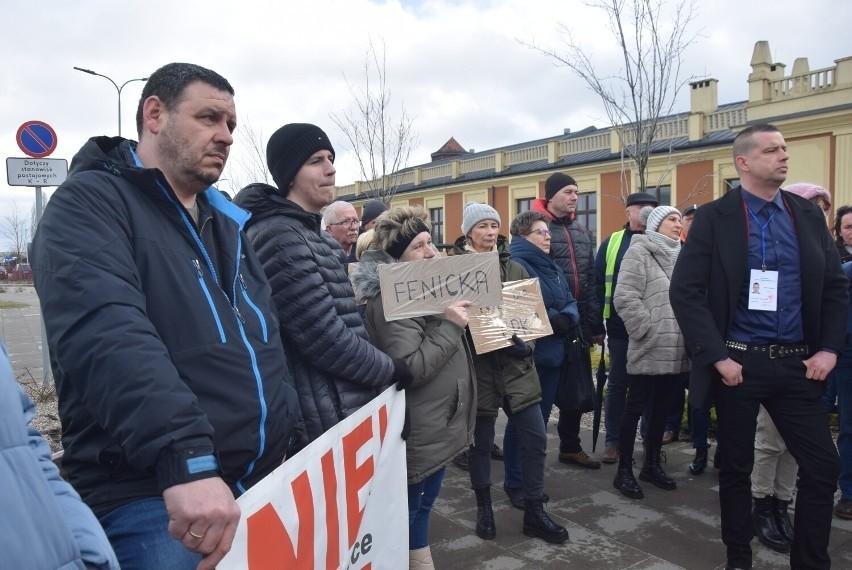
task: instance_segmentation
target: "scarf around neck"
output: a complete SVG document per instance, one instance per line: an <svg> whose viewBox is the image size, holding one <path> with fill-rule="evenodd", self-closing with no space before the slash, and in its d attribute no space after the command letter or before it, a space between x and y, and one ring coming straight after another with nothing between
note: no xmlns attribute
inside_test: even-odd
<svg viewBox="0 0 852 570"><path fill-rule="evenodd" d="M645 234L649 240L657 245L666 253L673 263L676 261L681 247L681 241L676 239L671 238L655 231L646 230Z"/></svg>

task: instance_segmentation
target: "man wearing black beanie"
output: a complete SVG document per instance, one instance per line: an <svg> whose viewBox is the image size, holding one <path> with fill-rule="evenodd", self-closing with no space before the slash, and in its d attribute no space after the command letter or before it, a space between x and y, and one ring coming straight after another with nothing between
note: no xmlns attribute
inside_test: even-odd
<svg viewBox="0 0 852 570"><path fill-rule="evenodd" d="M605 332L600 306L595 293L595 274L594 267L595 243L588 229L574 219L578 198L578 185L574 178L558 171L548 177L545 183L545 197L533 200L532 209L547 216L552 237L550 255L563 271L567 288L577 301L580 313L582 334L586 342L602 344ZM560 415L557 425L560 442L559 461L592 469L600 469L601 463L588 455L581 447L579 434L582 411L560 408ZM545 385L542 385L542 412L547 423L555 398L558 385Z"/></svg>
<svg viewBox="0 0 852 570"><path fill-rule="evenodd" d="M368 402L395 380L402 388L411 383L411 375L404 361L390 358L372 345L357 309L352 287L341 260L342 248L322 227L320 211L335 199L334 150L325 132L315 125L295 123L283 126L274 133L267 144L267 163L278 188L263 184L252 184L241 191L233 201L254 214L246 225L246 232L269 280L278 312L282 340L288 348L302 413L299 437L291 453L297 451Z"/></svg>

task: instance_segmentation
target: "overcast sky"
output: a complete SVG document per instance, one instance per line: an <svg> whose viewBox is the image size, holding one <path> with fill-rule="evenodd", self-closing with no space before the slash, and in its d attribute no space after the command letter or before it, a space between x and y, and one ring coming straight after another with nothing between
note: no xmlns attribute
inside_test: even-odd
<svg viewBox="0 0 852 570"><path fill-rule="evenodd" d="M73 70L76 65L112 77L119 85L128 79L146 76L166 62L185 61L199 64L223 74L235 87L239 123L249 123L264 141L281 125L291 122L312 122L327 131L338 154L338 185L348 184L358 178L357 167L328 113L345 111L351 101L343 75L356 85L362 79L364 55L370 38L386 44L387 72L394 107L403 103L414 119L420 142L408 165L429 162L429 155L453 135L463 147L479 151L559 134L564 128L607 127L601 106L585 84L550 59L520 44L518 40L562 50L560 23L570 27L601 69L618 74L617 50L601 13L576 0L419 1L339 0L283 1L107 0L0 0L0 50L4 71L0 89L0 151L4 157L23 157L14 140L18 127L26 120L44 120L56 130L60 144L51 157L70 160L89 136L117 133L117 91L107 80ZM774 0L717 0L699 3L691 29L699 35L685 56L684 76L718 78L720 103L746 100L750 57L756 40L769 40L774 60L785 63L789 72L796 57L808 57L811 69L833 66L835 59L852 55L848 29L852 16L852 3L833 0ZM7 186L5 175L0 182L0 228L14 206L27 216L34 201L33 188ZM134 117L142 82L127 84L122 93L122 134L136 140ZM689 93L684 89L675 111L689 110ZM230 166L235 168L242 153L238 142L232 149ZM8 248L6 237L0 237L0 249Z"/></svg>

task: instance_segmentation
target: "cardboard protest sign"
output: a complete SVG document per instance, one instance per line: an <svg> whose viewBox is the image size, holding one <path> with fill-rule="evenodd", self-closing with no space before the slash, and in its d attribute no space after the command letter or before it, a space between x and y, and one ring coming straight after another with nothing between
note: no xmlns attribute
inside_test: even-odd
<svg viewBox="0 0 852 570"><path fill-rule="evenodd" d="M405 392L390 388L369 403L325 433L237 499L241 512L241 518L231 551L217 566L218 570L315 569L363 569L406 568L408 563L407 467L405 443L400 436L403 427L405 411Z"/></svg>
<svg viewBox="0 0 852 570"><path fill-rule="evenodd" d="M459 255L400 263L384 264L379 267L380 286L385 317L388 321L440 313L453 302L460 299L469 300L479 306L499 305L502 301L499 261L497 252L479 254Z"/></svg>
<svg viewBox="0 0 852 570"><path fill-rule="evenodd" d="M469 312L470 316L469 328L476 353L482 354L512 345L511 337L514 333L526 341L553 334L543 300L538 277L529 279L503 283L502 293L503 301L500 305L475 307Z"/></svg>

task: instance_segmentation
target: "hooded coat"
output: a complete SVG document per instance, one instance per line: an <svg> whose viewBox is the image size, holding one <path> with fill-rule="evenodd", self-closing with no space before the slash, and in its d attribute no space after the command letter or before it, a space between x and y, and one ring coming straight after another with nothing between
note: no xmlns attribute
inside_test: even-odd
<svg viewBox="0 0 852 570"><path fill-rule="evenodd" d="M137 499L160 496L165 487L219 474L237 496L280 465L285 456L298 413L296 395L280 340L269 284L241 228L249 214L229 202L212 186L197 198L200 230L158 169L141 167L132 141L98 136L89 140L72 160L69 176L48 203L32 244L31 255L58 395L64 447L63 466L76 490L98 515ZM212 459L189 471L189 458Z"/></svg>
<svg viewBox="0 0 852 570"><path fill-rule="evenodd" d="M530 276L538 278L548 318L552 318L561 313L569 317L573 326L579 325L579 314L576 301L565 286L564 277L560 269L549 255L534 244L520 236L515 236L510 245L511 259L526 269ZM536 340L534 359L537 366L548 367L561 367L564 358L566 335L555 333Z"/></svg>
<svg viewBox="0 0 852 570"><path fill-rule="evenodd" d="M371 400L392 383L394 368L391 358L372 346L357 308L352 287L341 259L343 248L321 227L321 215L310 213L281 195L276 188L265 184L253 184L240 191L233 201L253 214L246 226L246 233L259 258L271 286L281 329L281 337L287 351L301 406L302 418L298 447L303 447Z"/></svg>
<svg viewBox="0 0 852 570"><path fill-rule="evenodd" d="M380 265L398 261L384 251L368 250L362 254L361 260L353 274L353 282L359 297L366 299L365 322L371 339L381 350L394 357L405 359L414 379L412 385L406 389L406 406L410 416L411 430L406 445L408 484L412 485L424 479L445 465L472 443L475 420L476 382L473 371L473 363L465 333L465 329L437 315L387 321L383 310L378 270Z"/></svg>
<svg viewBox="0 0 852 570"><path fill-rule="evenodd" d="M475 368L477 380L477 414L484 416L496 416L505 403L514 414L541 401L541 388L532 355L524 358L518 358L508 355L505 350L495 350L474 357ZM502 282L528 279L529 275L523 267L510 259L505 236L498 236L497 244ZM455 241L453 255L474 254L476 253L466 248L466 239L463 235ZM534 347L536 343L527 343Z"/></svg>
<svg viewBox="0 0 852 570"><path fill-rule="evenodd" d="M669 300L669 291L674 262L664 250L645 235L634 235L622 261L619 273L619 280L614 292L613 303L622 319L629 335L627 358L627 372L636 375L669 375L689 371L689 366L685 343Z"/></svg>

